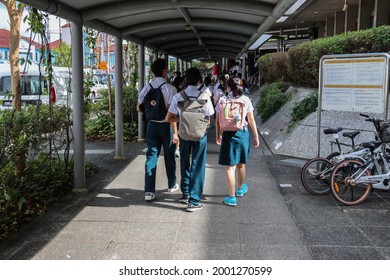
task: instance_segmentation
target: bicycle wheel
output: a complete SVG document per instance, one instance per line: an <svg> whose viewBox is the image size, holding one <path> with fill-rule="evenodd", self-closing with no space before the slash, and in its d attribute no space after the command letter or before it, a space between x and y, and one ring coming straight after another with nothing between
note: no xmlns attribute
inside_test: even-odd
<svg viewBox="0 0 390 280"><path fill-rule="evenodd" d="M331 186L330 186L332 193L337 200L342 203L346 205L356 205L364 201L369 194L372 188L372 184L366 183L357 183L353 178L353 174L355 174L363 164L360 160L354 159L347 159L337 164L334 168L331 177ZM370 176L370 171L366 170L364 175Z"/></svg>
<svg viewBox="0 0 390 280"><path fill-rule="evenodd" d="M333 164L328 160L324 158L313 158L306 163L303 167L301 171L301 181L304 188L310 193L314 195L327 195L330 191L330 178L332 171Z"/></svg>
<svg viewBox="0 0 390 280"><path fill-rule="evenodd" d="M336 156L337 158L340 154L340 152L334 152L330 154L325 158L331 162L333 163L331 164L335 164L337 163L336 159L337 160Z"/></svg>

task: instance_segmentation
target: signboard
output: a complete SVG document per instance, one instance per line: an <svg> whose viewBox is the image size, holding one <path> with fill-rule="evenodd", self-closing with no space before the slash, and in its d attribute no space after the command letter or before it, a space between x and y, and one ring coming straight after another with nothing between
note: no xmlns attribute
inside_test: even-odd
<svg viewBox="0 0 390 280"><path fill-rule="evenodd" d="M324 110L369 113L382 113L387 121L389 80L389 67L390 55L386 53L366 53L364 54L326 55L321 58L320 64L319 87L319 100L317 126L317 156L320 156L320 149L321 137L320 133L321 123L321 112Z"/></svg>
<svg viewBox="0 0 390 280"><path fill-rule="evenodd" d="M369 57L354 57L326 58L322 60L321 95L322 110L349 111L372 113L384 112L386 106L387 82L388 74L387 76L388 59L385 57L371 56Z"/></svg>

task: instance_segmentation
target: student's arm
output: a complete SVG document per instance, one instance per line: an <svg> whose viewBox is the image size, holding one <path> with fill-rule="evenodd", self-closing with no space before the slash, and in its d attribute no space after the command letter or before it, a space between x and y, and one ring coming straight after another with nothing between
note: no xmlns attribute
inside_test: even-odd
<svg viewBox="0 0 390 280"><path fill-rule="evenodd" d="M216 144L221 145L222 137L222 132L220 131L219 116L218 111L216 114L216 120L215 124L216 130Z"/></svg>
<svg viewBox="0 0 390 280"><path fill-rule="evenodd" d="M257 129L257 126L254 118L253 111L247 113L248 121L253 133L254 137L252 143L255 148L259 147L260 143L259 141L259 137Z"/></svg>

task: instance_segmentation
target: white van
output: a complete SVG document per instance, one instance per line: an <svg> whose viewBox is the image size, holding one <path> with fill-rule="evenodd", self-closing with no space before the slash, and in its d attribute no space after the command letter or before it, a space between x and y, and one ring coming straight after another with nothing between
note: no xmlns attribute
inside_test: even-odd
<svg viewBox="0 0 390 280"><path fill-rule="evenodd" d="M47 81L44 70L39 71L39 68L35 66L28 66L26 71L24 71L24 66L20 66L20 79L22 95L22 104L48 104L51 98L54 103L58 105L71 105L71 95L70 78L69 74L61 71L53 72L52 86L49 92L47 89ZM0 65L0 109L12 109L12 99L11 90L12 92L11 82L10 65Z"/></svg>

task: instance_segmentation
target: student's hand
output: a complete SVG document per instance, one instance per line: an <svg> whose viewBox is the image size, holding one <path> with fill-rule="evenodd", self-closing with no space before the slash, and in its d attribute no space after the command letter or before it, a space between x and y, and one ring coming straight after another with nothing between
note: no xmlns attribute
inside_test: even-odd
<svg viewBox="0 0 390 280"><path fill-rule="evenodd" d="M260 144L259 139L258 137L257 137L253 139L252 143L255 148L258 148Z"/></svg>
<svg viewBox="0 0 390 280"><path fill-rule="evenodd" d="M179 142L179 138L177 133L174 133L173 136L172 142L173 144L177 144Z"/></svg>
<svg viewBox="0 0 390 280"><path fill-rule="evenodd" d="M221 145L222 139L221 135L218 135L216 138L216 143L217 145Z"/></svg>

